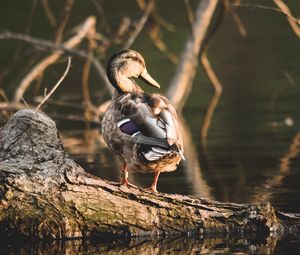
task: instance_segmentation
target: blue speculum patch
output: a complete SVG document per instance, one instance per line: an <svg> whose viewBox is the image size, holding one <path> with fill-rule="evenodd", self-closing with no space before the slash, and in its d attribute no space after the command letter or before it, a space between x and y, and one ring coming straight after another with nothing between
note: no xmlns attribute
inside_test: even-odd
<svg viewBox="0 0 300 255"><path fill-rule="evenodd" d="M138 132L139 132L139 130L137 126L136 127L135 123L130 120L127 121L129 122L126 122L119 127L123 133L125 133L129 135L133 135Z"/></svg>

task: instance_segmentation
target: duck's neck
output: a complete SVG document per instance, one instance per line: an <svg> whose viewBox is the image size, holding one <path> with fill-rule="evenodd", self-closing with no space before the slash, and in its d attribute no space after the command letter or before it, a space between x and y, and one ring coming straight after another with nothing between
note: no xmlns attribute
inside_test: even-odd
<svg viewBox="0 0 300 255"><path fill-rule="evenodd" d="M142 93L144 92L138 84L134 81L133 77L130 77L123 74L120 72L115 71L111 72L108 72L107 75L110 82L114 87L118 93L118 94L131 93Z"/></svg>
<svg viewBox="0 0 300 255"><path fill-rule="evenodd" d="M134 78L128 77L126 76L121 74L115 73L114 77L111 81L111 78L110 80L112 84L115 88L118 93L118 94L131 93L135 93L137 94L142 93L144 92L133 79Z"/></svg>

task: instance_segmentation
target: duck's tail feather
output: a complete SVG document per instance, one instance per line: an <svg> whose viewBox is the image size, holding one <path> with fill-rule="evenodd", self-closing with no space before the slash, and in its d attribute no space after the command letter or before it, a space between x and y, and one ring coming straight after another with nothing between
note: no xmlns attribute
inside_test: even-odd
<svg viewBox="0 0 300 255"><path fill-rule="evenodd" d="M153 145L141 144L139 151L140 154L146 161L150 162L159 160L163 158L173 157L177 155L181 155L180 151L176 145L174 144L171 146L166 147L162 147L158 145Z"/></svg>

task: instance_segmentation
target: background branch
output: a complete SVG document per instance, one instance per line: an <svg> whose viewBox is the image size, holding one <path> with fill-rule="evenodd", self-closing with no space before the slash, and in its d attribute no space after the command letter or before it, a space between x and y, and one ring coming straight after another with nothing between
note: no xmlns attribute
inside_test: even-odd
<svg viewBox="0 0 300 255"><path fill-rule="evenodd" d="M58 26L55 36L55 40L54 40L56 43L60 43L62 41L63 37L63 33L66 25L70 16L73 5L74 4L74 0L66 0L66 3L61 16Z"/></svg>
<svg viewBox="0 0 300 255"><path fill-rule="evenodd" d="M282 10L278 8L274 7L267 6L263 5L253 4L245 4L235 3L237 4L232 4L233 7L243 7L253 9L261 9L263 10L276 12L286 16L287 17L299 25L300 25L300 20L294 17L289 13Z"/></svg>
<svg viewBox="0 0 300 255"><path fill-rule="evenodd" d="M236 24L241 35L245 37L246 35L247 37L247 31L240 17L235 11L232 7L230 1L231 0L224 0L224 4L226 8L233 18L233 19Z"/></svg>
<svg viewBox="0 0 300 255"><path fill-rule="evenodd" d="M193 25L194 37L190 36L187 41L183 52L180 57L179 64L177 67L176 72L170 84L167 92L167 96L179 112L181 110L190 92L192 87L192 83L196 72L196 68L198 64L197 59L199 53L207 31L210 24L215 10L217 6L218 2L217 0L204 0L199 2L195 13L195 21Z"/></svg>
<svg viewBox="0 0 300 255"><path fill-rule="evenodd" d="M300 37L300 29L299 25L300 25L299 19L295 20L295 19L291 13L291 12L287 5L281 0L273 0L274 2L282 12L286 14L287 18L288 21L292 29L297 36Z"/></svg>
<svg viewBox="0 0 300 255"><path fill-rule="evenodd" d="M9 32L5 32L0 34L0 40L15 40L25 42L39 47L40 50L51 50L66 53L86 59L86 58L91 59L93 66L96 71L96 72L99 77L104 83L111 94L112 94L112 89L110 84L106 76L106 71L102 64L93 55L89 55L86 51L84 51L77 49L67 48L63 45L56 44L50 41L22 34Z"/></svg>
<svg viewBox="0 0 300 255"><path fill-rule="evenodd" d="M61 56L63 52L59 51L56 51L51 55L45 58L33 67L33 68L23 79L20 84L15 93L14 102L14 103L18 103L23 95L34 79L36 79L38 75L40 75L47 67L55 62ZM95 26L97 20L93 17L89 17L84 23L79 30L77 34L72 37L67 41L63 44L64 47L69 49L74 47L80 43L87 35L90 29Z"/></svg>
<svg viewBox="0 0 300 255"><path fill-rule="evenodd" d="M125 49L129 49L132 45L135 40L142 30L144 26L147 21L150 14L154 7L154 2L153 0L149 0L149 1L144 10L144 13L137 23L134 30L131 34L127 41L124 45L123 48Z"/></svg>

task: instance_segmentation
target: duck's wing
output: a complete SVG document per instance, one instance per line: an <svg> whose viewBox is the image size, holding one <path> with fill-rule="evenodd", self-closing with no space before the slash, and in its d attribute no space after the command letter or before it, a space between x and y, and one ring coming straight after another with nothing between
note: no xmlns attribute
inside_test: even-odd
<svg viewBox="0 0 300 255"><path fill-rule="evenodd" d="M118 122L119 127L122 132L133 137L139 143L143 145L142 150L144 155L147 160L156 160L167 154L176 151L183 157L183 153L182 138L179 129L176 112L174 108L165 97L157 94L147 94L140 97L134 95L126 96L120 100L122 117Z"/></svg>

